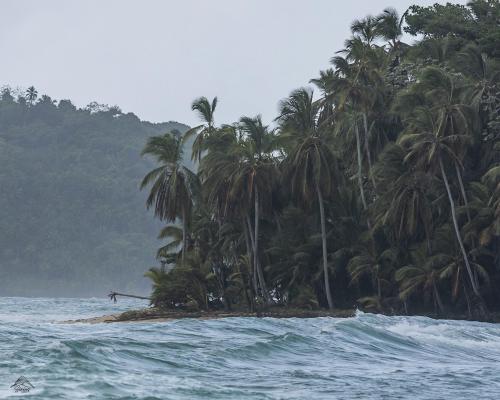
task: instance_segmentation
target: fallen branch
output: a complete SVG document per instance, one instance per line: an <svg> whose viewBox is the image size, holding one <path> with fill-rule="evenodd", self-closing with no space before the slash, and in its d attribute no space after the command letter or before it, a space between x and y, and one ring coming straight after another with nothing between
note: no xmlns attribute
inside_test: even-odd
<svg viewBox="0 0 500 400"><path fill-rule="evenodd" d="M127 297L140 299L147 300L151 301L151 298L147 297L140 296L127 294L120 293L112 291L111 291L108 297L116 303L117 301L117 296Z"/></svg>

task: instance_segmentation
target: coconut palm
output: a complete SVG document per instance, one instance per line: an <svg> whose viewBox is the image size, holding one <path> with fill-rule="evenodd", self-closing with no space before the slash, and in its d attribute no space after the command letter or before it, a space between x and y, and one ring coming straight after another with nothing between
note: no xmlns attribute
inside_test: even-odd
<svg viewBox="0 0 500 400"><path fill-rule="evenodd" d="M201 170L202 176L206 178L205 185L207 189L209 201L215 206L219 213L225 217L236 215L243 220L251 243L254 278L254 287L260 286L262 296L268 301L271 300L260 263L259 244L261 211L265 211L270 206L269 201L278 173L275 161L272 155L274 135L267 126L263 125L261 116L253 118L242 117L237 127L227 127L214 136L210 141L208 149L212 149L203 161ZM252 211L254 219L253 226L251 220Z"/></svg>
<svg viewBox="0 0 500 400"><path fill-rule="evenodd" d="M26 99L30 105L33 105L35 102L38 96L38 93L34 86L30 86L26 91L26 96L25 94Z"/></svg>
<svg viewBox="0 0 500 400"><path fill-rule="evenodd" d="M424 171L434 172L440 174L447 193L454 229L467 270L473 290L476 296L480 297L479 289L475 278L472 271L466 250L464 246L457 219L455 201L450 187L447 170L445 167L445 162L454 163L460 161L459 154L460 150L469 142L469 136L462 134L451 134L445 135L442 128L440 115L436 116L427 108L421 107L414 111L414 115L409 122L409 126L406 133L399 139L399 143L408 149L408 153L405 157L405 161Z"/></svg>
<svg viewBox="0 0 500 400"><path fill-rule="evenodd" d="M329 308L333 308L333 301L330 288L327 254L326 221L325 216L324 203L333 193L339 179L336 157L327 142L326 132L317 123L318 119L319 107L313 100L313 92L306 89L298 89L280 104L280 111L278 119L282 138L294 145L285 163L286 181L290 182L292 194L303 204L308 204L316 198L320 214L322 242L323 263L324 285Z"/></svg>
<svg viewBox="0 0 500 400"><path fill-rule="evenodd" d="M190 170L182 164L183 156L183 139L179 134L169 133L162 136L156 136L149 138L141 154L152 156L160 165L148 173L141 182L141 188L151 185L150 191L146 203L148 208L153 206L155 215L161 220L173 222L179 217L182 222L183 231L182 246L182 258L184 262L187 243L187 226L199 184L198 177Z"/></svg>
<svg viewBox="0 0 500 400"><path fill-rule="evenodd" d="M355 37L359 38L365 43L370 46L375 39L377 35L377 19L372 16L368 16L362 19L353 21L351 25L351 31Z"/></svg>
<svg viewBox="0 0 500 400"><path fill-rule="evenodd" d="M400 293L399 295L402 300L406 300L411 296L416 294L432 298L440 313L444 314L445 310L438 287L441 276L441 269L450 261L446 255L439 254L428 256L426 250L420 248L413 250L412 255L413 263L402 267L396 271L395 278L400 286Z"/></svg>
<svg viewBox="0 0 500 400"><path fill-rule="evenodd" d="M214 113L218 102L217 97L214 97L211 102L205 97L200 97L193 102L191 107L193 111L195 111L203 122L203 124L194 127L188 130L184 135L184 142L186 142L195 136L192 146L192 160L200 161L205 148L205 142L207 137L215 131Z"/></svg>
<svg viewBox="0 0 500 400"><path fill-rule="evenodd" d="M399 65L400 61L402 47L406 45L400 41L403 33L402 26L406 13L400 17L397 11L393 8L390 7L385 9L381 14L376 17L376 35L387 41L389 45L389 53L395 58L392 66Z"/></svg>

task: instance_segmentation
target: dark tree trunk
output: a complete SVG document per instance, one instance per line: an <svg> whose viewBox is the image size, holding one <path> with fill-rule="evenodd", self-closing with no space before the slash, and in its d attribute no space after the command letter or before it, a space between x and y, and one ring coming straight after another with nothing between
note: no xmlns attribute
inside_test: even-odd
<svg viewBox="0 0 500 400"><path fill-rule="evenodd" d="M182 209L182 255L182 262L183 264L185 260L186 244L186 227L187 223L186 218L186 211L184 206Z"/></svg>
<svg viewBox="0 0 500 400"><path fill-rule="evenodd" d="M322 243L323 266L324 278L325 289L328 305L330 309L333 309L333 302L330 287L329 276L328 272L327 251L326 234L325 219L324 206L321 191L317 185L316 189L317 193L320 212L321 225Z"/></svg>
<svg viewBox="0 0 500 400"><path fill-rule="evenodd" d="M355 122L356 144L357 148L357 152L358 174L357 172L358 179L358 183L362 202L364 210L366 211L367 209L367 204L363 186L362 168L361 145L358 125Z"/></svg>
<svg viewBox="0 0 500 400"><path fill-rule="evenodd" d="M254 260L253 253L255 247L254 243L254 239L252 231L252 228L249 215L247 215L247 227L249 235L251 242L251 255L252 277L255 294L257 297L259 294L258 285L258 278L257 269L255 268L255 264Z"/></svg>
<svg viewBox="0 0 500 400"><path fill-rule="evenodd" d="M254 185L255 190L254 195L254 201L255 199L254 208L255 208L254 213L255 220L254 225L254 267L257 272L258 277L262 294L264 299L268 304L270 301L270 297L266 285L265 280L261 266L259 260L259 249L258 245L259 233L259 222L260 218L259 211L259 194L257 185Z"/></svg>
<svg viewBox="0 0 500 400"><path fill-rule="evenodd" d="M369 134L367 117L366 113L363 113L363 120L365 136L364 145L367 158L369 169L368 173L372 183L374 190L376 190L376 183L374 177L372 173L372 167L371 156L369 146Z"/></svg>

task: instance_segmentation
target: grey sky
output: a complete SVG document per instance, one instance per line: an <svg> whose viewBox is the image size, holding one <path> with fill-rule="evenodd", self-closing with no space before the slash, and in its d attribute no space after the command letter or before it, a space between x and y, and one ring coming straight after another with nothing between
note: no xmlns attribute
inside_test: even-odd
<svg viewBox="0 0 500 400"><path fill-rule="evenodd" d="M394 6L402 13L410 4L429 5L437 0L414 1L408 0L353 0L349 1L325 0L184 0L180 1L154 0L2 0L0 7L2 18L0 26L0 83L26 87L33 84L41 93L46 93L57 99L68 98L80 107L94 100L103 103L119 105L125 112L132 111L142 119L157 121L175 120L193 125L198 121L189 108L193 99L202 95L220 97L216 122L232 122L241 116L261 114L268 123L275 115L278 101L293 89L307 84L310 78L317 76L319 70L326 67L330 58L348 36L351 20L370 14L377 14L388 6Z"/></svg>

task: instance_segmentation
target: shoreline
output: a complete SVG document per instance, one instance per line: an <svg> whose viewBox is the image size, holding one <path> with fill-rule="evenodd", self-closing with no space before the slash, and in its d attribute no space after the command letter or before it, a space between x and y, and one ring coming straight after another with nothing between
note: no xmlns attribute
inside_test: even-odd
<svg viewBox="0 0 500 400"><path fill-rule="evenodd" d="M262 318L266 317L275 318L315 318L320 317L351 318L356 315L356 309L315 310L299 309L272 309L255 312L243 311L177 311L163 310L155 308L145 308L126 311L121 313L111 314L81 319L60 321L59 323L64 324L86 323L90 324L105 323L142 322L148 323L153 322L165 322L188 318L204 320L237 317L247 317ZM500 313L492 313L488 319L482 320L464 315L452 314L442 316L433 314L395 315L390 314L376 313L389 316L421 316L438 320L456 320L476 322L500 323Z"/></svg>
<svg viewBox="0 0 500 400"><path fill-rule="evenodd" d="M61 321L61 324L87 323L92 324L100 323L131 322L163 322L189 318L204 320L237 317L251 317L262 318L266 317L277 318L309 318L324 317L347 318L355 316L356 310L354 309L323 310L291 309L269 310L256 312L242 311L172 311L151 308L144 308L146 309L131 310L120 313L80 319Z"/></svg>

